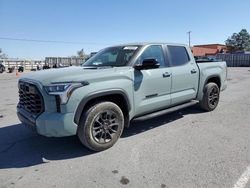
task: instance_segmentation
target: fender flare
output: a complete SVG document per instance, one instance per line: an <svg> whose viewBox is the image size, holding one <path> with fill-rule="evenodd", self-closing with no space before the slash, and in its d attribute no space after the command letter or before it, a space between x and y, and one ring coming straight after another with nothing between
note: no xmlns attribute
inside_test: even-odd
<svg viewBox="0 0 250 188"><path fill-rule="evenodd" d="M74 123L76 123L78 125L83 111L85 106L90 100L100 97L102 97L110 95L117 94L122 95L126 102L127 108L128 106L128 111L132 110L131 109L131 107L128 96L126 92L127 91L125 91L121 89L112 89L110 90L100 91L92 93L86 96L82 99L78 105L78 106L75 113L74 119Z"/></svg>
<svg viewBox="0 0 250 188"><path fill-rule="evenodd" d="M203 90L201 91L205 92L205 87L209 79L214 78L218 78L220 82L221 85L221 78L219 74L214 74L209 76L208 76L205 81L203 85ZM220 87L219 89L221 89Z"/></svg>

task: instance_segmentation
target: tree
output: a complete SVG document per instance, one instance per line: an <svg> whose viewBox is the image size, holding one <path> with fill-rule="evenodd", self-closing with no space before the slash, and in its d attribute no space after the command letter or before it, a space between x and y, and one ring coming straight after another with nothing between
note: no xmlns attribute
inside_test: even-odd
<svg viewBox="0 0 250 188"><path fill-rule="evenodd" d="M2 59L7 58L7 55L3 53L1 47L0 50L0 58L4 58Z"/></svg>
<svg viewBox="0 0 250 188"><path fill-rule="evenodd" d="M249 50L250 48L250 36L246 29L242 29L239 33L232 33L234 34L225 41L227 47L230 52L246 50Z"/></svg>
<svg viewBox="0 0 250 188"><path fill-rule="evenodd" d="M76 53L79 55L77 56L83 59L85 59L86 55L84 51L84 49L82 49Z"/></svg>

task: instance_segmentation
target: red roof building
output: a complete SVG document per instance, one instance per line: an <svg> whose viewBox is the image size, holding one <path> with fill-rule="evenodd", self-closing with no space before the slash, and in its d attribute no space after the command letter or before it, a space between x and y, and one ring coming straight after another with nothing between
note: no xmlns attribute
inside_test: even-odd
<svg viewBox="0 0 250 188"><path fill-rule="evenodd" d="M203 45L196 45L192 47L192 51L194 56L202 56L215 55L219 53L225 52L226 50L226 45L220 44L207 44Z"/></svg>

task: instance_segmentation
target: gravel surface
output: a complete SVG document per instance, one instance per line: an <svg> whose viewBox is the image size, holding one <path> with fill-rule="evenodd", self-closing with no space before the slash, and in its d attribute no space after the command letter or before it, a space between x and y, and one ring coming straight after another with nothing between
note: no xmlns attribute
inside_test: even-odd
<svg viewBox="0 0 250 188"><path fill-rule="evenodd" d="M63 138L47 138L38 135L21 125L16 115L16 105L18 100L17 85L17 78L15 74L2 73L0 77L0 187L130 187L157 187L161 188L168 187L232 187L237 186L250 187L248 172L244 173L250 167L250 68L228 68L228 88L222 92L219 105L215 111L209 113L205 113L193 107L151 119L140 119L133 121L130 128L126 129L116 145L107 151L97 153L90 151L83 147L75 136Z"/></svg>

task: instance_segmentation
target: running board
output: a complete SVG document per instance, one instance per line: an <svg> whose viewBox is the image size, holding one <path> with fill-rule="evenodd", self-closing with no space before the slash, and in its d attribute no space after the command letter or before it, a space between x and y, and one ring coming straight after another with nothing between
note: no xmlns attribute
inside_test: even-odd
<svg viewBox="0 0 250 188"><path fill-rule="evenodd" d="M174 112L188 107L195 105L199 103L200 102L196 100L192 100L186 103L181 104L176 106L171 107L167 109L162 110L155 112L153 112L149 114L144 115L134 118L135 119L148 119L156 117L162 115Z"/></svg>

